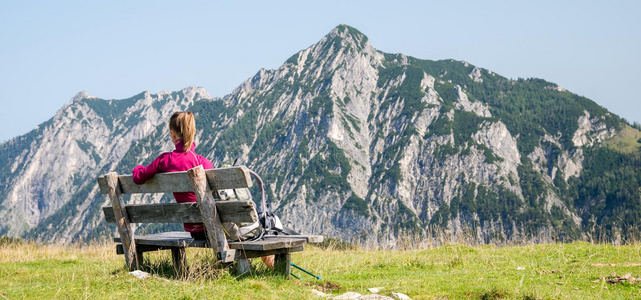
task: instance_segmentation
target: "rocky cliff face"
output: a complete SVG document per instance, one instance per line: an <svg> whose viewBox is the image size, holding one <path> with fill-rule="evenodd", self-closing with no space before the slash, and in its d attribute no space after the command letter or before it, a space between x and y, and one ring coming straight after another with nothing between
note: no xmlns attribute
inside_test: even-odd
<svg viewBox="0 0 641 300"><path fill-rule="evenodd" d="M29 231L49 220L48 227L38 229L43 238L60 241L68 241L97 225L100 218L95 211L106 201L97 195L96 177L118 165L133 144L156 130L158 126L167 121L167 116L174 111L186 109L202 98L211 98L206 92L197 88L187 88L179 92L152 95L146 92L125 100L102 100L81 91L49 121L23 137L16 138L2 145L2 150L19 154L7 160L11 167L3 169L3 195L0 215L2 232L14 235L30 236Z"/></svg>
<svg viewBox="0 0 641 300"><path fill-rule="evenodd" d="M0 215L2 233L59 241L90 238L114 231L105 225L98 209L108 200L97 193L96 176L113 170L126 174L137 164L148 163L163 151L171 151L166 123L172 111L189 109L197 114L197 151L220 166L236 159L258 172L267 181L269 199L284 222L299 231L394 248L400 236L426 236L438 233L486 242L521 236L537 237L537 233L576 235L590 216L576 206L572 195L561 189L583 174L584 150L616 134L622 122L594 103L563 90L549 88L550 83L534 80L510 80L462 61L429 61L378 52L361 32L342 24L314 45L296 54L277 70L261 70L223 99L213 99L198 87L153 95L146 93L124 100L102 100L80 93L51 120L30 133L3 144L2 193ZM129 202L172 201L167 197L135 196ZM563 115L545 115L548 103L560 103ZM140 228L149 232L156 228Z"/></svg>

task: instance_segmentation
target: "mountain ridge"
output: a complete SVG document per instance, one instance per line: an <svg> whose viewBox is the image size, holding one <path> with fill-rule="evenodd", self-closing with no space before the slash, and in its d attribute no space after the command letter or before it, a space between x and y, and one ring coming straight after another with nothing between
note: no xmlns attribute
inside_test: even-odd
<svg viewBox="0 0 641 300"><path fill-rule="evenodd" d="M106 203L91 180L109 170L127 174L137 164L148 163L161 152L171 150L165 122L173 111L189 109L196 114L198 126L197 151L219 166L237 159L258 172L268 182L267 195L282 219L297 230L391 248L406 234L425 236L438 231L453 237L465 235L482 242L528 237L535 240L546 237L585 238L590 226L598 225L608 232L628 230L610 219L626 215L617 209L628 206L633 213L625 221L636 225L634 215L640 211L638 181L633 175L613 175L632 186L617 189L601 188L580 195L595 179L589 171L599 164L590 154L625 161L632 167L639 165L637 156L614 153L600 146L627 125L619 118L588 99L576 95L540 78L511 80L463 61L447 60L431 61L377 51L362 32L341 24L315 44L291 56L281 67L273 70L262 69L223 98L212 98L203 88L189 87L178 92L142 93L124 100L104 100L79 93L50 120L12 144L0 143L0 148L22 147L21 154L6 153L4 161L16 167L0 169L0 181L5 183L0 200L0 234L34 236L42 240L67 242L94 238L114 232L101 221L99 206ZM133 203L171 201L171 197L140 195L127 200ZM55 178L27 176L42 173L68 174ZM137 228L141 232L152 232L163 226ZM606 200L619 194L626 194L618 203ZM65 149L46 156L44 149ZM79 139L71 133L87 133Z"/></svg>

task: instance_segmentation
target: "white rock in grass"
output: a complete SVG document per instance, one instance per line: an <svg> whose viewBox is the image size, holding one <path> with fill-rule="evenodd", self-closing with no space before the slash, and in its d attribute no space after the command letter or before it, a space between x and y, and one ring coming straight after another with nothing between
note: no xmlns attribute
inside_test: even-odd
<svg viewBox="0 0 641 300"><path fill-rule="evenodd" d="M400 293L392 293L392 297L395 299L402 300L410 300L412 299L408 296L404 294Z"/></svg>
<svg viewBox="0 0 641 300"><path fill-rule="evenodd" d="M381 287L376 287L372 288L368 288L368 290L372 293L376 294L380 292L383 288Z"/></svg>
<svg viewBox="0 0 641 300"><path fill-rule="evenodd" d="M347 292L343 294L332 298L331 299L343 300L354 299L359 299L361 296L361 294L354 292Z"/></svg>
<svg viewBox="0 0 641 300"><path fill-rule="evenodd" d="M322 292L315 289L312 289L311 292L318 296L323 297L329 297L333 295L330 294L326 294Z"/></svg>
<svg viewBox="0 0 641 300"><path fill-rule="evenodd" d="M360 300L394 300L394 298L389 297L376 294L371 294L367 295L364 295L358 298Z"/></svg>
<svg viewBox="0 0 641 300"><path fill-rule="evenodd" d="M136 270L128 273L132 275L133 275L139 279L145 279L151 277L151 274L148 273L140 270Z"/></svg>

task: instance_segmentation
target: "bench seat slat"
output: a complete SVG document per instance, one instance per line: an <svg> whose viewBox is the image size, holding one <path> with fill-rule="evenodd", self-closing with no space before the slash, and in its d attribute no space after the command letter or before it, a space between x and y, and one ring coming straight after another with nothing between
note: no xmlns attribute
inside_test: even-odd
<svg viewBox="0 0 641 300"><path fill-rule="evenodd" d="M156 203L154 204L145 204L127 205L125 206L130 223L198 223L203 222L201 213L196 203ZM217 210L220 215L221 222L248 223L256 222L258 219L253 201L217 201L216 206ZM107 223L115 223L113 208L110 206L104 206L103 211Z"/></svg>
<svg viewBox="0 0 641 300"><path fill-rule="evenodd" d="M321 235L288 235L284 237L293 238L297 238L304 239L309 243L321 243L324 241L324 237ZM283 236L265 236L265 239L270 239L282 237Z"/></svg>
<svg viewBox="0 0 641 300"><path fill-rule="evenodd" d="M304 250L304 246L299 246L292 248L286 248L262 251L244 250L236 252L236 259L243 258L253 258L271 255L287 253L300 252ZM145 245L138 245L137 252L139 249L143 252L156 251L161 250L176 249L176 247L153 246ZM116 244L116 254L120 255L124 254L124 250L121 244Z"/></svg>
<svg viewBox="0 0 641 300"><path fill-rule="evenodd" d="M204 248L209 246L206 240L193 240L188 232L183 232L173 231L171 232L164 232L155 234L143 235L134 235L135 244L156 246L173 247L199 247ZM114 242L121 243L120 237L114 237Z"/></svg>
<svg viewBox="0 0 641 300"><path fill-rule="evenodd" d="M194 191L188 179L187 172L172 172L157 174L145 182L145 184L139 185L134 183L131 175L118 175L118 181L122 194L151 193L189 192ZM212 190L237 189L251 187L252 185L249 169L244 166L204 170L209 185ZM102 194L107 194L108 190L105 178L102 175L98 180L99 187Z"/></svg>
<svg viewBox="0 0 641 300"><path fill-rule="evenodd" d="M305 245L307 243L305 239L301 239L284 237L280 237L274 238L260 240L256 241L234 242L229 242L229 247L232 249L240 250L261 251L265 251L286 248L293 248Z"/></svg>
<svg viewBox="0 0 641 300"><path fill-rule="evenodd" d="M193 240L188 232L179 232L175 231L146 235L135 235L134 239L137 245L144 245L170 247L208 247L206 240ZM235 242L230 242L229 245L230 249L253 251L265 251L288 248L295 248L300 247L306 244L306 239L291 237L275 237L267 239L255 241ZM113 241L120 243L121 241L119 237L115 237Z"/></svg>

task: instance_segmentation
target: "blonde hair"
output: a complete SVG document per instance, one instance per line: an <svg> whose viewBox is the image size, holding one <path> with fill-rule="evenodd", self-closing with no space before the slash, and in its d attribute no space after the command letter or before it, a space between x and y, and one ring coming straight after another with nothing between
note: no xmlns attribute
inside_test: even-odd
<svg viewBox="0 0 641 300"><path fill-rule="evenodd" d="M195 121L194 117L192 112L186 111L188 112L175 112L170 118L169 124L169 128L175 132L179 138L183 140L184 144L183 151L186 152L190 150L194 140L196 130Z"/></svg>

